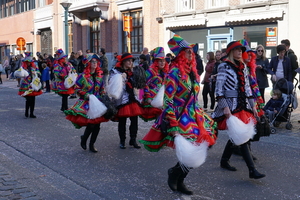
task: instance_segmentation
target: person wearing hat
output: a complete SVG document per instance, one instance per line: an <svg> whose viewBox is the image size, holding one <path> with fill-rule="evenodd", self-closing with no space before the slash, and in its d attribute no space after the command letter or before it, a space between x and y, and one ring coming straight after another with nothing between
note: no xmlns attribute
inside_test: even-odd
<svg viewBox="0 0 300 200"><path fill-rule="evenodd" d="M55 61L54 62L54 72L55 80L53 84L52 90L56 93L62 96L62 100L61 111L64 111L68 109L68 96L73 94L75 91L73 86L69 88L65 88L64 82L70 72L76 73L75 69L70 62L67 61L67 55L65 54L64 53L62 49L58 49L56 52L57 57Z"/></svg>
<svg viewBox="0 0 300 200"><path fill-rule="evenodd" d="M238 41L232 41L227 46L226 52L228 56L224 61L224 62L219 65L215 91L217 101L217 105L212 115L213 119L217 122L219 130L227 130L226 120L232 115L236 117L244 123L249 123L250 118L255 124L256 122L255 117L259 117L256 108L256 104L254 100L254 96L248 79L249 73L247 67L243 61L242 55L246 48ZM252 156L249 149L249 141L239 145L243 158L245 161L249 170L249 178L259 179L265 177L265 175L258 172L255 167ZM235 145L229 139L222 154L220 166L225 169L232 171L236 171L236 168L229 164L229 160L232 154L233 148Z"/></svg>
<svg viewBox="0 0 300 200"><path fill-rule="evenodd" d="M200 78L197 72L196 65L195 55L193 51L193 44L190 44L178 35L175 34L168 42L169 47L176 57L172 60L169 72L165 80L164 104L162 113L155 122L149 131L140 142L142 143L147 150L154 152L158 151L165 146L175 148L174 143L174 137L179 134L195 144L207 145L211 146L215 143L216 137L216 125L210 117L206 114L203 111L198 103L198 94L200 90L199 82ZM189 195L194 194L184 185L184 180L188 174L191 168L179 162L173 167L168 170L168 184L171 190L180 192ZM162 119L166 119L170 124L167 130L167 135L163 134L160 128ZM206 155L194 155L201 157Z"/></svg>
<svg viewBox="0 0 300 200"><path fill-rule="evenodd" d="M162 110L161 108L156 108L152 106L151 107L151 102L156 95L163 84L166 76L169 70L169 66L165 59L164 47L158 47L154 49L153 58L154 62L153 63L146 72L146 86L143 90L144 92L142 104L144 108L141 117L144 121L150 121L155 119L161 114Z"/></svg>
<svg viewBox="0 0 300 200"><path fill-rule="evenodd" d="M81 141L80 145L85 151L87 148L86 143L90 135L91 135L89 146L89 151L96 153L97 149L94 147L94 143L95 143L100 130L100 122L106 122L109 120L102 116L95 119L90 119L87 115L89 108L89 95L94 94L101 102L101 98L106 94L104 87L104 82L102 72L100 68L100 58L95 54L93 55L86 55L82 61L85 66L84 71L78 77L75 84L75 89L79 97L79 98L72 107L64 111L66 115L66 119L72 122L75 128L80 128L86 126L84 133L81 137Z"/></svg>
<svg viewBox="0 0 300 200"><path fill-rule="evenodd" d="M31 84L35 75L39 77L42 75L41 74L38 68L35 64L32 58L32 53L30 52L25 52L25 57L22 61L22 65L21 67L28 72L28 76L24 77L22 81L20 82L20 86L19 90L18 95L25 97L26 101L25 106L25 117L36 118L34 114L35 102L35 96L37 96L42 94L42 90L40 89L37 91L33 90Z"/></svg>
<svg viewBox="0 0 300 200"><path fill-rule="evenodd" d="M134 57L129 53L125 53L118 57L119 60L114 69L112 69L110 75L110 80L117 74L121 74L123 80L119 80L124 82L122 94L119 99L113 99L115 105L118 110L118 112L115 117L118 121L118 129L120 141L119 147L122 149L126 149L125 143L126 137L126 122L128 117L131 122L129 129L130 131L130 138L129 145L135 148L139 149L141 147L137 144L136 140L138 128L138 116L142 114L142 108L134 92L134 88L133 84L134 82L133 77L133 65Z"/></svg>

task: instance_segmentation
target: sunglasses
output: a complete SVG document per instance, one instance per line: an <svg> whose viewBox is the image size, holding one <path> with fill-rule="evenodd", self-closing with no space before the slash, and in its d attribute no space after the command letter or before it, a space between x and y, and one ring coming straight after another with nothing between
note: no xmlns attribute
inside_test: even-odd
<svg viewBox="0 0 300 200"><path fill-rule="evenodd" d="M257 52L265 52L262 50L257 50Z"/></svg>

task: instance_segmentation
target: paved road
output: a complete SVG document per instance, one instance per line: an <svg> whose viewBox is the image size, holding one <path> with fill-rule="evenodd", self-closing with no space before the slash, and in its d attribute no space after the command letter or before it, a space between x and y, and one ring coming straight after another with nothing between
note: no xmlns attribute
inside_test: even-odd
<svg viewBox="0 0 300 200"><path fill-rule="evenodd" d="M284 124L277 128L277 134L262 138L260 142L252 143L253 154L257 157L256 166L259 171L266 174L266 178L255 180L248 178L248 172L244 161L238 156L233 156L230 163L239 169L235 172L230 172L219 168L219 160L225 144L228 139L226 133L221 132L217 143L209 152L206 162L200 167L191 171L186 180L186 184L195 193L192 197L170 191L167 185L167 169L177 162L174 150L166 148L157 153L153 153L143 149L138 150L130 147L124 150L118 148L117 124L113 122L103 123L95 146L100 151L95 154L81 149L79 145L79 136L83 133L83 129L74 129L71 123L64 118L64 114L59 111L61 98L52 93L44 94L36 98L36 119L24 119L24 99L16 95L17 91L16 82L6 81L0 88L0 199L30 199L63 200L67 199L90 200L110 199L114 200L123 199L168 200L191 199L195 200L262 199L280 200L285 199L300 199L300 174L299 169L300 127L297 121L300 117L299 113L296 109L292 114L292 121L294 128L290 131L285 129ZM147 132L152 123L140 122L138 139L142 138ZM76 100L69 100L69 105L73 104ZM12 189L7 189L9 184Z"/></svg>

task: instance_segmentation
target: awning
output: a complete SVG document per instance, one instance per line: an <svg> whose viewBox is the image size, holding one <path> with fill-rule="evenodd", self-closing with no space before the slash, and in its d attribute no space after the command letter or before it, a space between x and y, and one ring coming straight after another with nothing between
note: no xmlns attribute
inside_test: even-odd
<svg viewBox="0 0 300 200"><path fill-rule="evenodd" d="M228 15L225 19L225 24L228 25L236 25L249 24L253 24L269 22L275 22L278 20L283 20L283 16L284 14L283 10L277 10L267 11L267 10L264 12L254 12L244 13L234 14Z"/></svg>
<svg viewBox="0 0 300 200"><path fill-rule="evenodd" d="M181 20L183 19L178 20L174 20L166 21L166 28L172 30L179 29L192 28L201 27L205 26L206 22L206 19L204 18L192 18L194 19L189 19Z"/></svg>

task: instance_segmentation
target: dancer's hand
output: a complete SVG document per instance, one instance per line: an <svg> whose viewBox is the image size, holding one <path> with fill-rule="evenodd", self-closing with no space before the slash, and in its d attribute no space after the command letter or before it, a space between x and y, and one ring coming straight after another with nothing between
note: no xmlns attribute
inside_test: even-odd
<svg viewBox="0 0 300 200"><path fill-rule="evenodd" d="M178 131L173 131L169 133L171 133L171 135L173 135L174 137L180 134L179 133Z"/></svg>
<svg viewBox="0 0 300 200"><path fill-rule="evenodd" d="M228 118L232 115L230 110L229 107L225 107L223 111L225 116L227 117L225 118Z"/></svg>

